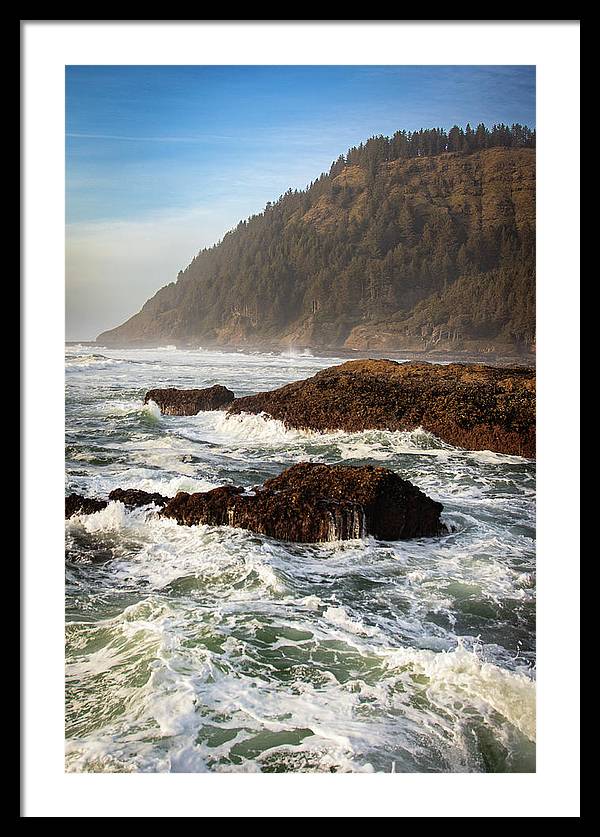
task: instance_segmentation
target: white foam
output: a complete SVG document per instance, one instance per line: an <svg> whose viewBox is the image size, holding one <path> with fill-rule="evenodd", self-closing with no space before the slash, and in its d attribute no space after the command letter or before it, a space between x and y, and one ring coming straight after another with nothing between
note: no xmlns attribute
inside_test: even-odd
<svg viewBox="0 0 600 837"><path fill-rule="evenodd" d="M379 633L376 628L364 625L361 621L350 617L346 609L342 606L334 607L329 606L323 613L323 617L332 623L342 628L352 634L372 637Z"/></svg>
<svg viewBox="0 0 600 837"><path fill-rule="evenodd" d="M80 525L88 532L93 533L119 530L124 528L127 520L125 506L120 502L110 502L107 507L95 513L86 515L82 514L78 514L71 517L67 522L66 526Z"/></svg>
<svg viewBox="0 0 600 837"><path fill-rule="evenodd" d="M508 671L490 663L483 662L475 651L467 651L460 642L455 650L448 652L437 652L404 648L390 653L386 659L389 669L408 668L427 677L429 681L426 690L428 698L439 706L452 708L459 699L485 712L488 707L502 715L531 741L535 741L536 693L534 680L522 674Z"/></svg>
<svg viewBox="0 0 600 837"><path fill-rule="evenodd" d="M153 400L149 400L149 401L145 403L143 409L146 414L150 416L154 419L158 421L162 418L160 407Z"/></svg>
<svg viewBox="0 0 600 837"><path fill-rule="evenodd" d="M228 414L220 410L210 415L216 417L213 428L216 433L221 434L227 438L238 440L244 443L258 443L265 446L279 446L293 441L305 439L310 437L308 433L287 429L281 421L272 419L262 413L258 414Z"/></svg>
<svg viewBox="0 0 600 837"><path fill-rule="evenodd" d="M203 411L197 414L198 429L213 435L207 438L214 438L220 441L239 442L267 448L289 446L310 445L337 446L341 460L366 458L379 459L388 459L399 453L410 453L443 455L452 448L421 428L410 431L369 430L353 433L337 430L325 432L302 429L288 428L282 421L270 418L266 413L254 414L250 413L230 414L223 411Z"/></svg>
<svg viewBox="0 0 600 837"><path fill-rule="evenodd" d="M81 355L67 358L65 365L67 371L70 372L84 371L90 369L96 370L103 369L108 369L125 364L129 361L121 359L113 359L101 356L87 355L89 356Z"/></svg>
<svg viewBox="0 0 600 837"><path fill-rule="evenodd" d="M295 605L313 611L318 611L324 604L322 600L318 596L310 595L311 596L306 596L296 600Z"/></svg>

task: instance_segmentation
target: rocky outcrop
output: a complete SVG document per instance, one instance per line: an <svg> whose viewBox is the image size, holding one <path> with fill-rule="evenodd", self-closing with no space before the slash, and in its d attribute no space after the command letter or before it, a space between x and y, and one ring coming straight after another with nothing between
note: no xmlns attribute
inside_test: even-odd
<svg viewBox="0 0 600 837"><path fill-rule="evenodd" d="M65 498L65 520L76 514L92 514L106 508L107 502L103 500L91 499L75 493L72 493Z"/></svg>
<svg viewBox="0 0 600 837"><path fill-rule="evenodd" d="M459 364L437 365L424 362L399 363L388 360L362 360L349 362L323 370L307 380L295 382L275 390L235 399L227 410L231 413L264 413L283 422L287 427L320 431L342 430L352 432L371 429L410 430L421 427L449 444L472 450L484 449L533 458L535 453L535 370L523 367L502 368L475 364Z"/></svg>
<svg viewBox="0 0 600 837"><path fill-rule="evenodd" d="M361 467L299 463L249 493L237 486L223 486L210 491L191 494L181 491L172 499L140 491L116 489L108 497L131 506L154 504L164 506L158 514L173 519L183 525L227 525L248 530L284 541L311 543L352 539L373 536L382 540L396 540L440 535L448 530L440 519L443 506L428 497L413 485L388 469L370 466ZM77 495L71 495L66 501L66 517L76 512L91 513L105 507L107 502L86 499Z"/></svg>
<svg viewBox="0 0 600 837"><path fill-rule="evenodd" d="M162 508L170 499L157 493L150 493L135 489L126 489L116 488L108 494L108 501L91 498L87 498L74 492L65 498L65 518L67 519L76 514L93 514L107 507L109 501L118 501L130 508L154 505Z"/></svg>
<svg viewBox="0 0 600 837"><path fill-rule="evenodd" d="M442 505L430 499L417 488L388 469L370 466L356 467L300 463L288 469L251 493L244 493L240 487L226 486L203 493L189 494L181 492L163 508L161 515L175 519L182 524L228 525L253 531L279 540L299 542L322 542L366 537L370 535L383 540L394 540L439 535L447 530L440 520Z"/></svg>
<svg viewBox="0 0 600 837"><path fill-rule="evenodd" d="M156 403L163 414L172 415L196 415L199 411L219 410L230 404L235 398L234 393L226 387L218 385L203 389L184 389L170 388L149 390L144 397L144 404L152 401Z"/></svg>
<svg viewBox="0 0 600 837"><path fill-rule="evenodd" d="M168 502L169 498L157 493L149 493L141 490L133 489L125 489L117 488L110 492L109 496L109 500L122 502L126 507L141 507L153 504L162 508Z"/></svg>

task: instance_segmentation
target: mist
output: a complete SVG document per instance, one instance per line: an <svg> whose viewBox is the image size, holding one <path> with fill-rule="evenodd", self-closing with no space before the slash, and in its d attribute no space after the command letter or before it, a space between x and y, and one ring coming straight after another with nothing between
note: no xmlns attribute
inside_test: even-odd
<svg viewBox="0 0 600 837"><path fill-rule="evenodd" d="M66 340L93 340L103 331L119 325L139 310L147 299L163 286L176 280L178 272L186 267L199 250L216 242L238 219L224 211L210 211L201 209L141 221L76 223L68 225L66 231Z"/></svg>

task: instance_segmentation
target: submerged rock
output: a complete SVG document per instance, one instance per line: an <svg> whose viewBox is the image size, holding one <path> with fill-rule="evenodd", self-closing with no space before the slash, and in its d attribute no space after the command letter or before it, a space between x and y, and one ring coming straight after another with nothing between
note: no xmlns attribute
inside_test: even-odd
<svg viewBox="0 0 600 837"><path fill-rule="evenodd" d="M472 450L488 450L534 458L535 451L535 370L523 367L502 368L476 364L460 364L438 365L425 362L398 362L387 360L356 360L323 370L308 379L292 383L275 390L235 399L228 408L229 413L265 413L290 428L324 431L340 430L351 432L373 429L409 431L421 427L449 444Z"/></svg>
<svg viewBox="0 0 600 837"><path fill-rule="evenodd" d="M359 467L300 463L269 480L253 493L245 493L240 487L226 486L202 493L188 494L182 491L166 504L160 514L172 518L185 525L227 525L246 529L281 540L299 542L322 542L366 537L370 535L383 540L394 540L439 535L448 531L440 519L442 505L430 499L412 484L386 468L367 466Z"/></svg>
<svg viewBox="0 0 600 837"><path fill-rule="evenodd" d="M153 504L162 507L168 502L169 498L157 493L149 493L141 490L133 489L125 489L117 488L110 492L109 496L109 500L122 502L125 506L132 507L139 507Z"/></svg>
<svg viewBox="0 0 600 837"><path fill-rule="evenodd" d="M105 501L85 497L76 493L72 493L65 498L65 520L76 514L92 514L105 508L109 504Z"/></svg>
<svg viewBox="0 0 600 837"><path fill-rule="evenodd" d="M226 387L218 385L203 389L179 389L175 388L153 389L147 392L144 399L144 404L153 401L158 405L162 413L168 415L196 415L199 411L218 410L230 404L235 398L234 393Z"/></svg>

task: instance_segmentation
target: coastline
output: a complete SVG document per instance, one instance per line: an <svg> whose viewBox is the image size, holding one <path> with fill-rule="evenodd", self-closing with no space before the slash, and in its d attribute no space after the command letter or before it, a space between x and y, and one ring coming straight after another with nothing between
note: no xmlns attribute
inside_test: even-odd
<svg viewBox="0 0 600 837"><path fill-rule="evenodd" d="M215 351L234 354L247 353L259 353L283 355L291 354L346 359L362 359L362 358L421 361L433 363L478 363L495 366L522 366L533 369L536 365L536 354L531 352L517 353L462 351L451 352L441 350L413 351L400 348L380 349L352 349L345 347L311 345L307 346L284 346L279 342L267 342L251 344L234 344L204 343L200 345L198 341L176 342L155 341L144 343L115 343L107 344L92 340L73 340L64 342L66 346L77 346L94 347L115 350L149 350L169 347L181 350Z"/></svg>

